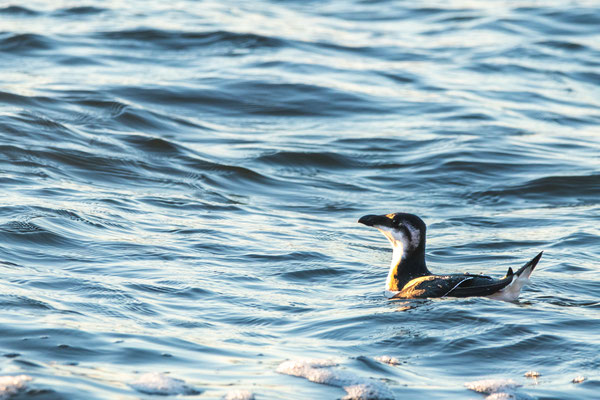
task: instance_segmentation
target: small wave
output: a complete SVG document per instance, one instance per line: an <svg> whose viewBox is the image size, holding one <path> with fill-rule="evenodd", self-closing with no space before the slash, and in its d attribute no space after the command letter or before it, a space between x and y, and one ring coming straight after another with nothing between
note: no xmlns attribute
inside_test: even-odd
<svg viewBox="0 0 600 400"><path fill-rule="evenodd" d="M94 66L105 65L101 60L89 57L75 56L68 55L70 56L64 56L62 55L55 58L55 61L57 64L69 66Z"/></svg>
<svg viewBox="0 0 600 400"><path fill-rule="evenodd" d="M163 113L156 110L150 110L121 102L114 99L106 99L102 94L85 91L69 93L77 99L74 103L84 108L84 112L74 114L78 117L69 119L75 123L92 124L112 125L116 129L121 129L125 126L133 128L137 131L145 132L152 131L159 133L170 132L179 128L211 130L207 127L193 122L176 114L167 113Z"/></svg>
<svg viewBox="0 0 600 400"><path fill-rule="evenodd" d="M36 224L26 221L14 220L16 221L11 221L4 224L0 226L0 230L7 232L19 234L37 233L44 232L48 232Z"/></svg>
<svg viewBox="0 0 600 400"><path fill-rule="evenodd" d="M158 137L139 135L130 135L123 139L125 141L129 144L144 152L156 153L172 155L180 154L183 150L177 144L166 139Z"/></svg>
<svg viewBox="0 0 600 400"><path fill-rule="evenodd" d="M600 86L600 73L595 72L591 71L587 71L581 72L582 71L579 71L575 72L569 72L568 75L574 79L582 82L592 84L596 86Z"/></svg>
<svg viewBox="0 0 600 400"><path fill-rule="evenodd" d="M16 121L23 123L27 125L32 125L36 127L45 130L53 132L51 133L59 132L66 137L73 135L69 135L70 131L65 125L60 122L50 118L40 115L32 114L28 112L23 112L12 118Z"/></svg>
<svg viewBox="0 0 600 400"><path fill-rule="evenodd" d="M314 282L333 277L341 276L347 274L348 271L329 268L317 268L315 269L307 269L298 271L288 272L281 274L281 278L291 281Z"/></svg>
<svg viewBox="0 0 600 400"><path fill-rule="evenodd" d="M584 126L594 126L597 124L596 117L591 115L578 117L562 114L556 112L524 109L520 111L533 120L537 120L554 123L560 125L576 128Z"/></svg>
<svg viewBox="0 0 600 400"><path fill-rule="evenodd" d="M6 92L0 91L0 101L4 102L5 103L19 105L30 105L34 103L33 99L27 96L18 95L13 93Z"/></svg>
<svg viewBox="0 0 600 400"><path fill-rule="evenodd" d="M532 199L539 200L554 204L561 201L567 201L571 204L591 201L596 202L600 197L600 177L595 174L590 175L568 176L552 176L535 179L521 185L498 189L474 192L468 197L481 201L485 201L499 203L505 203L514 202L516 198L522 201L525 199Z"/></svg>
<svg viewBox="0 0 600 400"><path fill-rule="evenodd" d="M97 37L123 43L131 47L137 47L150 44L154 46L169 50L176 50L189 49L197 47L218 46L230 46L249 49L270 48L282 47L286 43L282 39L249 33L240 33L225 31L193 32L165 30L146 28L139 28L138 29L102 32L96 34Z"/></svg>
<svg viewBox="0 0 600 400"><path fill-rule="evenodd" d="M99 14L106 11L107 9L90 6L79 6L75 7L60 9L55 12L54 11L54 15L59 17L64 16L75 16L94 15Z"/></svg>
<svg viewBox="0 0 600 400"><path fill-rule="evenodd" d="M560 40L544 40L536 43L536 44L552 48L570 51L582 51L588 49L588 47L584 45L572 41Z"/></svg>
<svg viewBox="0 0 600 400"><path fill-rule="evenodd" d="M240 183L257 185L266 191L269 190L276 190L284 184L276 179L260 173L255 170L241 166L225 164L225 163L214 162L196 157L190 157L182 156L180 159L180 164L198 173L198 178L209 185L221 188L222 187L235 189L236 194L240 194ZM222 195L215 194L217 198L228 199ZM247 185L244 189L251 189ZM226 201L231 203L231 200Z"/></svg>
<svg viewBox="0 0 600 400"><path fill-rule="evenodd" d="M143 132L164 132L169 130L169 124L161 118L146 110L136 109L135 110L129 107L125 107L119 115L115 117L114 122L118 122L120 126L125 126Z"/></svg>
<svg viewBox="0 0 600 400"><path fill-rule="evenodd" d="M245 258L262 263L267 263L265 262L286 264L291 262L300 260L304 263L311 262L324 262L331 259L322 253L314 251L296 251L294 252L288 252L280 254L262 254L250 253L245 255Z"/></svg>
<svg viewBox="0 0 600 400"><path fill-rule="evenodd" d="M564 248L565 246L573 250L579 248L584 249L592 247L594 243L598 241L598 235L596 234L579 231L577 231L561 237L557 243L553 243L550 247L554 247L560 249ZM573 267L567 263L566 263L565 267L569 270ZM582 267L578 266L574 268L576 270Z"/></svg>
<svg viewBox="0 0 600 400"><path fill-rule="evenodd" d="M242 93L246 101L240 106L243 111L250 114L280 116L329 116L355 114L383 114L391 109L385 102L379 102L377 98L326 86L304 83L283 83L263 81L230 81L222 87L226 92Z"/></svg>
<svg viewBox="0 0 600 400"><path fill-rule="evenodd" d="M72 248L77 246L77 241L61 234L44 228L37 224L26 220L13 220L0 225L0 236L3 240L24 246L28 246L34 244L37 246L42 246Z"/></svg>
<svg viewBox="0 0 600 400"><path fill-rule="evenodd" d="M24 33L22 34L13 34L7 37L0 38L0 52L4 52L18 54L22 54L39 50L47 50L53 48L54 46L53 40L46 36L30 33Z"/></svg>
<svg viewBox="0 0 600 400"><path fill-rule="evenodd" d="M359 356L355 359L361 363L361 371L365 366L367 371L372 371L375 373L381 373L386 374L389 372L388 368L381 364L386 364L392 366L399 365L399 361L393 357L385 356L368 357L366 356Z"/></svg>
<svg viewBox="0 0 600 400"><path fill-rule="evenodd" d="M1 8L0 9L0 14L3 14L17 16L34 16L40 14L36 11L22 6L16 6L13 5Z"/></svg>
<svg viewBox="0 0 600 400"><path fill-rule="evenodd" d="M3 299L0 300L0 309L7 310L11 310L13 309L22 311L27 310L40 311L49 310L56 311L56 309L50 305L40 300L37 300L29 297L23 296L9 295L5 295Z"/></svg>
<svg viewBox="0 0 600 400"><path fill-rule="evenodd" d="M163 286L147 284L137 283L135 284L128 284L127 286L132 289L148 293L157 294L174 294L179 292L180 290L179 288L163 285Z"/></svg>
<svg viewBox="0 0 600 400"><path fill-rule="evenodd" d="M592 8L577 7L571 8L561 9L557 11L550 11L542 13L546 18L571 26L580 31L595 33L599 32L597 29L600 24L600 17L597 8Z"/></svg>
<svg viewBox="0 0 600 400"><path fill-rule="evenodd" d="M549 18L538 17L522 16L517 16L498 19L495 23L499 24L512 33L517 35L524 31L539 33L549 36L568 35L575 35L584 32L586 29L575 24L565 24Z"/></svg>
<svg viewBox="0 0 600 400"><path fill-rule="evenodd" d="M400 52L398 51L397 47L375 46L359 46L343 45L338 43L326 41L313 43L314 46L319 48L358 55L362 57L371 57L375 59L391 61L422 62L428 61L432 58L423 52L406 49Z"/></svg>
<svg viewBox="0 0 600 400"><path fill-rule="evenodd" d="M113 94L143 104L157 104L171 108L177 107L203 113L218 113L225 116L261 115L270 116L329 116L353 114L381 114L389 111L389 105L374 98L351 92L338 90L330 87L298 83L281 83L262 81L221 80L219 86L195 87L173 85L166 87L154 86L136 87L118 86L112 90Z"/></svg>
<svg viewBox="0 0 600 400"><path fill-rule="evenodd" d="M438 120L445 121L469 121L467 120L476 121L494 121L495 119L493 116L482 113L467 113L461 112L463 113L456 113L451 115L438 118Z"/></svg>
<svg viewBox="0 0 600 400"><path fill-rule="evenodd" d="M96 147L96 153L81 148L67 149L48 147L43 151L37 152L36 156L52 162L52 165L57 165L62 168L52 171L67 175L70 179L76 178L87 181L92 178L98 185L102 182L113 184L123 184L127 185L136 184L148 184L148 174L144 172L143 166L138 161L138 157L131 154L111 154L106 151L99 151Z"/></svg>
<svg viewBox="0 0 600 400"><path fill-rule="evenodd" d="M397 71L393 72L383 71L374 71L378 74L387 78L396 83L403 84L407 84L416 83L420 82L420 77L407 71Z"/></svg>
<svg viewBox="0 0 600 400"><path fill-rule="evenodd" d="M101 352L96 349L93 349L79 346L64 344L64 343L56 346L56 354L61 357L79 359L85 357L97 357Z"/></svg>
<svg viewBox="0 0 600 400"><path fill-rule="evenodd" d="M514 75L528 75L535 76L541 74L548 74L548 69L535 68L530 66L526 66L516 63L498 63L490 61L483 61L481 62L473 62L464 68L470 70L480 73L487 74L492 73Z"/></svg>
<svg viewBox="0 0 600 400"><path fill-rule="evenodd" d="M277 152L256 157L256 161L268 164L274 164L284 166L291 166L305 168L309 168L313 167L329 169L347 169L351 167L359 165L355 159L338 153L326 152L303 152L277 151Z"/></svg>

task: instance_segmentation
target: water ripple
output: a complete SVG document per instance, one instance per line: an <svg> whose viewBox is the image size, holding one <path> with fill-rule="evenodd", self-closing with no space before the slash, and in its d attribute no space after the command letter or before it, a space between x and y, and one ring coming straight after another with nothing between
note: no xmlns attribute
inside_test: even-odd
<svg viewBox="0 0 600 400"><path fill-rule="evenodd" d="M114 42L124 42L123 46L134 48L147 45L151 45L161 49L172 51L191 50L195 48L205 49L210 46L244 48L249 49L272 48L283 47L286 43L281 39L253 34L242 34L234 32L221 31L205 32L172 31L160 29L141 29L101 32L96 34L98 38L110 40Z"/></svg>
<svg viewBox="0 0 600 400"><path fill-rule="evenodd" d="M0 14L14 15L19 16L33 16L38 14L37 12L29 8L27 8L22 6L10 5L12 6L8 6L0 8Z"/></svg>
<svg viewBox="0 0 600 400"><path fill-rule="evenodd" d="M0 52L19 54L25 54L34 52L38 50L46 50L51 49L57 45L57 43L49 37L37 34L30 33L16 34L10 34L5 32L0 35Z"/></svg>

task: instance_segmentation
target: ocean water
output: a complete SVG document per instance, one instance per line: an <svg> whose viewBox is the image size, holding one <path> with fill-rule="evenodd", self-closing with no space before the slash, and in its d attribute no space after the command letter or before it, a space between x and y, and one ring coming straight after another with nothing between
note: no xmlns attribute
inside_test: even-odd
<svg viewBox="0 0 600 400"><path fill-rule="evenodd" d="M337 399L341 398L452 399L599 399L600 389L600 9L598 1L458 1L156 1L35 1L0 1L0 399L135 399L162 396L195 399ZM437 273L472 272L500 276L544 250L544 255L516 304L477 298L391 302L382 295L392 249L380 233L355 222L361 215L400 211L418 214L428 225L428 268Z"/></svg>

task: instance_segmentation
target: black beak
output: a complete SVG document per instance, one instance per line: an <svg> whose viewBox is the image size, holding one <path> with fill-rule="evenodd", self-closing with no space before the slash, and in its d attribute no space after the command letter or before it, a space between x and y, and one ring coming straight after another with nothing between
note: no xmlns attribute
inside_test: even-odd
<svg viewBox="0 0 600 400"><path fill-rule="evenodd" d="M386 216L384 215L368 215L361 217L358 221L358 222L367 226L373 226L378 225L382 226L391 227L392 225L392 220Z"/></svg>

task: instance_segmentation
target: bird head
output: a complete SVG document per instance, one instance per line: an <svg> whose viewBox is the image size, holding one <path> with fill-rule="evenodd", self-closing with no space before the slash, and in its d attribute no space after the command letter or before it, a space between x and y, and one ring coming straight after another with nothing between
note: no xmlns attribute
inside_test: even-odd
<svg viewBox="0 0 600 400"><path fill-rule="evenodd" d="M424 251L425 242L426 226L424 222L417 216L412 214L398 212L384 215L367 215L360 218L358 222L368 226L372 226L382 232L390 242L395 250L400 250L406 256L419 250Z"/></svg>

